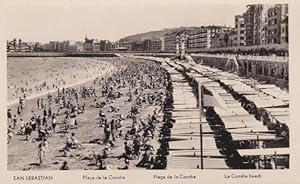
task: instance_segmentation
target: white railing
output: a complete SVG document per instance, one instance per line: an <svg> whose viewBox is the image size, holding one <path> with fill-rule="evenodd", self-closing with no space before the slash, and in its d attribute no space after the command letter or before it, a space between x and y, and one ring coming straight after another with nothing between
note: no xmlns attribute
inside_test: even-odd
<svg viewBox="0 0 300 184"><path fill-rule="evenodd" d="M258 56L246 55L242 55L224 54L208 54L200 53L198 54L190 54L193 56L211 57L216 58L228 58L237 57L238 59L247 60L254 60L263 61L280 62L288 62L289 60L289 58L284 56Z"/></svg>

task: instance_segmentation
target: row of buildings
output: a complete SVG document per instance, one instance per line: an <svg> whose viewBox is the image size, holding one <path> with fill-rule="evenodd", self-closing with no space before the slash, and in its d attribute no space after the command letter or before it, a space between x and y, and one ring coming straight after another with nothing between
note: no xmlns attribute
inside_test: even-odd
<svg viewBox="0 0 300 184"><path fill-rule="evenodd" d="M56 52L107 52L111 51L112 47L112 45L110 41L106 40L88 39L87 36L84 41L51 41L48 43L42 45L42 49L43 51Z"/></svg>
<svg viewBox="0 0 300 184"><path fill-rule="evenodd" d="M202 49L235 47L246 46L268 45L273 44L284 44L288 43L288 4L277 4L273 5L263 4L254 4L252 5L247 5L246 11L243 14L234 16L234 27L218 26L213 25L211 26L191 27L183 29L177 29L181 31L168 32L160 37L153 37L140 40L133 40L123 39L113 43L107 40L88 39L87 36L84 41L51 41L45 44L35 43L24 43L20 39L18 43L15 38L12 42L7 42L7 50L10 51L24 52L37 51L60 52L100 52L121 51L144 52L177 52L184 47L184 50L191 52L195 51L196 52Z"/></svg>
<svg viewBox="0 0 300 184"><path fill-rule="evenodd" d="M18 39L18 42L17 39L14 39L10 41L7 41L7 52L32 52L36 50L36 48L41 47L41 43L35 42L23 42L22 39Z"/></svg>
<svg viewBox="0 0 300 184"><path fill-rule="evenodd" d="M169 32L160 38L153 38L140 41L130 41L121 39L118 43L118 49L126 51L148 51L175 52L184 47L186 51L195 52L201 49L237 47L244 46L271 45L270 44L288 44L288 4L277 4L273 5L263 4L254 4L252 5L247 5L246 10L243 14L234 16L234 27L218 26L213 25L209 26L191 27L178 31Z"/></svg>
<svg viewBox="0 0 300 184"><path fill-rule="evenodd" d="M235 16L235 27L215 26L205 26L179 32L166 33L165 38L165 51L172 51L176 50L176 42L186 41L186 50L189 51L197 50L205 48L209 49L210 48L236 47L243 46L253 46L273 44L288 44L288 5L286 4L267 5L259 4L248 5L245 13ZM179 43L177 47L182 47Z"/></svg>
<svg viewBox="0 0 300 184"><path fill-rule="evenodd" d="M7 51L10 52L32 52L36 51L53 52L107 52L112 51L112 44L110 41L106 40L89 39L86 37L84 41L68 41L70 40L62 41L49 41L48 43L42 44L38 42L22 42L22 38L17 41L17 39L13 39L12 41L7 41Z"/></svg>
<svg viewBox="0 0 300 184"><path fill-rule="evenodd" d="M155 38L138 41L130 41L122 40L118 42L111 42L107 40L90 39L86 37L83 41L68 41L70 40L62 41L50 41L47 43L43 44L36 42L24 42L20 38L17 42L17 39L13 39L12 41L7 41L7 52L32 52L36 51L53 52L100 52L123 51L141 51L158 52L163 50L163 39L159 38Z"/></svg>
<svg viewBox="0 0 300 184"><path fill-rule="evenodd" d="M113 50L118 51L122 51L145 52L159 52L164 51L164 40L162 37L158 38L156 37L152 37L152 38L141 40L132 40L122 39L117 42L113 45Z"/></svg>
<svg viewBox="0 0 300 184"><path fill-rule="evenodd" d="M267 5L263 4L259 4L255 5L248 5L246 12L241 15L235 15L235 26L232 31L230 35L230 46L251 46L256 45L277 44L281 44L288 43L288 5L286 4Z"/></svg>

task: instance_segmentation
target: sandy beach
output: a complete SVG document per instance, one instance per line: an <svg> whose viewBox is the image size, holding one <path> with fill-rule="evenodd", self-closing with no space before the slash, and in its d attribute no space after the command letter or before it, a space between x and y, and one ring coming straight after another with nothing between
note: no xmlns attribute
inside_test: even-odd
<svg viewBox="0 0 300 184"><path fill-rule="evenodd" d="M93 141L98 140L103 140L103 128L99 127L98 120L99 108L90 107L90 105L95 105L95 98L79 99L79 105L86 105L85 113L75 117L78 124L77 128L70 131L75 133L81 143L86 149L82 149L72 150L73 157L68 158L64 157L61 151L65 143L65 134L57 133L49 136L49 148L46 153L45 164L39 166L37 148L40 142L35 140L31 141L26 141L24 135L15 135L8 147L8 170L57 170L63 162L67 160L71 169L97 169L97 166L87 160L82 159L85 157L90 157L93 152L101 152L106 146ZM97 94L101 94L102 89L101 85L95 85L94 80L96 77L101 78L110 78L114 73L116 68L121 68L125 66L123 62L128 62L127 59L118 58L90 59L77 59L71 58L76 64L71 63L69 67L65 67L65 71L70 71L74 75L78 73L82 78L76 77L77 80L70 80L63 86L78 89L83 86L90 87L95 87ZM117 169L124 166L124 159L117 159L122 153L124 149L124 137L126 132L131 129L132 120L125 118L121 129L123 134L115 143L115 148L111 151L106 163L110 169ZM42 91L38 93L33 93L28 96L21 118L27 123L32 115L31 111L34 107L36 114L41 114L44 110L36 108L36 99L39 98L47 99L46 95L49 91L56 95L56 89L51 89L48 91ZM110 112L110 105L119 109L119 113L126 116L135 102L128 102L128 95L124 95L100 109L107 114L107 120L114 119L115 114ZM160 106L155 105L142 105L140 112L137 116L137 119L142 119L146 120L151 113ZM12 64L9 64L9 82L14 81L17 85L21 85L19 76L26 76L21 72L13 75L11 71L22 70L15 68L11 68ZM42 76L43 72L40 66L35 65L36 69L28 68L25 67L30 76L38 76ZM60 58L51 58L52 65L49 67L57 72L62 70L58 64L58 68L54 68ZM57 116L58 130L65 126L63 122L65 118L64 114ZM157 139L159 132L155 132L154 139L149 142L157 149L159 145ZM131 160L128 168L141 169L135 166L141 159ZM10 101L8 107L12 109L12 114L16 114L17 104ZM129 90L130 86L125 86L118 90L121 94L127 94ZM89 65L88 72L73 69L83 67L82 63ZM52 104L52 112L57 112L60 105ZM98 97L97 102L105 101L106 97ZM34 131L32 134L32 138L38 137L38 132ZM70 63L69 58L63 58L63 63ZM152 90L146 90L141 93L148 94L152 93ZM157 118L161 119L164 114L160 113ZM18 126L15 132L16 134L20 126L18 121ZM132 140L127 140L128 144L132 144ZM146 77L140 79L150 81ZM140 61L144 66L146 61ZM43 81L49 79L44 76ZM47 69L47 65L45 65L44 68ZM68 78L69 74L64 76ZM13 61L15 63L21 61ZM134 100L136 95L133 95Z"/></svg>

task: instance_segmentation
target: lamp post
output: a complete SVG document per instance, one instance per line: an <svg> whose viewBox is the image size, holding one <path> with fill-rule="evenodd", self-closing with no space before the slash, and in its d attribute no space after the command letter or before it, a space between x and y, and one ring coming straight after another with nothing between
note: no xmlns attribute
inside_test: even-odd
<svg viewBox="0 0 300 184"><path fill-rule="evenodd" d="M179 49L180 45L179 47L180 41L180 36L178 35L176 35L176 55L179 56L180 52L180 47Z"/></svg>
<svg viewBox="0 0 300 184"><path fill-rule="evenodd" d="M184 59L186 46L187 34L184 32L182 32L180 36L181 48L181 59Z"/></svg>
<svg viewBox="0 0 300 184"><path fill-rule="evenodd" d="M260 142L259 138L259 134L260 133L256 132L257 140L257 149L260 149L259 141ZM260 169L260 159L261 155L259 155L258 158L258 169Z"/></svg>
<svg viewBox="0 0 300 184"><path fill-rule="evenodd" d="M202 86L200 80L198 80L198 90L199 106L199 114L200 122L199 126L200 132L200 153L201 169L203 169L204 168L203 163L203 137L202 122L202 113L201 115L202 107Z"/></svg>
<svg viewBox="0 0 300 184"><path fill-rule="evenodd" d="M201 165L201 169L204 169L204 165L203 158L204 157L203 152L203 137L202 120L202 94L203 96L202 88L202 84L205 84L211 82L209 81L201 82L199 78L198 80L198 91L199 107L199 118L200 122L199 126L200 134L200 157Z"/></svg>

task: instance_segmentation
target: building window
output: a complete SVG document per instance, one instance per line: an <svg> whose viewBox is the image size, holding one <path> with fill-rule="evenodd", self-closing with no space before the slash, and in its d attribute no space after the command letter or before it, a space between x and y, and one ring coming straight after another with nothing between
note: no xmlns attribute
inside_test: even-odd
<svg viewBox="0 0 300 184"><path fill-rule="evenodd" d="M274 24L277 24L277 19L274 19Z"/></svg>
<svg viewBox="0 0 300 184"><path fill-rule="evenodd" d="M284 27L282 27L282 33L286 32L285 31Z"/></svg>
<svg viewBox="0 0 300 184"><path fill-rule="evenodd" d="M277 29L274 29L274 34L277 34Z"/></svg>

